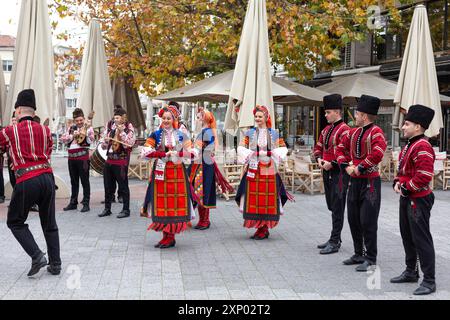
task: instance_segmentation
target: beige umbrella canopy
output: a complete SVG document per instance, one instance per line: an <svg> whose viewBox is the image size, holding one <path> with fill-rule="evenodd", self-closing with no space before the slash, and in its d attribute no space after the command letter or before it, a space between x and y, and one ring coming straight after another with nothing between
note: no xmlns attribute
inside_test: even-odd
<svg viewBox="0 0 450 320"><path fill-rule="evenodd" d="M202 80L186 86L152 98L158 100L170 100L182 102L197 102L201 101L222 102L228 102L234 70L230 70L221 74ZM327 93L317 89L306 86L284 79L272 77L272 92L275 103L286 104L303 104L312 106L321 105L323 96Z"/></svg>
<svg viewBox="0 0 450 320"><path fill-rule="evenodd" d="M250 0L248 5L240 41L235 70L233 77L224 128L234 130L238 128L254 126L254 118L252 112L255 105L263 105L268 107L271 118L274 119L274 115L270 61L266 6L266 0ZM239 110L236 109L236 105L240 105ZM275 121L273 121L271 126L275 126Z"/></svg>
<svg viewBox="0 0 450 320"><path fill-rule="evenodd" d="M100 26L97 20L93 19L89 25L89 35L86 47L85 47L82 61L80 81L80 94L77 103L77 107L81 108L87 116L91 111L95 111L95 115L92 121L93 128L104 126L113 116L113 98L111 88L111 84L108 72L106 55L102 36Z"/></svg>
<svg viewBox="0 0 450 320"><path fill-rule="evenodd" d="M382 106L392 106L396 88L396 82L385 79L379 76L365 73L358 73L352 75L344 76L332 79L332 82L319 86L316 88L328 92L342 95L344 103L348 105L357 105L357 99L363 94L374 96L378 97L382 102Z"/></svg>
<svg viewBox="0 0 450 320"><path fill-rule="evenodd" d="M2 67L3 63L1 57L0 58L0 121L2 118L2 116L5 109L7 93L6 91L6 87L4 77L3 69ZM1 121L0 123L1 125Z"/></svg>
<svg viewBox="0 0 450 320"><path fill-rule="evenodd" d="M23 0L21 7L13 65L9 90L5 109L3 115L3 125L8 124L13 112L17 95L21 90L31 88L35 90L37 108L36 113L43 121L49 119L51 127L55 101L54 80L54 61L48 10L47 1L43 0Z"/></svg>
<svg viewBox="0 0 450 320"><path fill-rule="evenodd" d="M120 105L127 111L127 115L128 119L133 125L136 128L140 131L146 130L145 117L142 108L137 90L132 87L129 80L122 78L118 78L113 80L112 89L114 105Z"/></svg>
<svg viewBox="0 0 450 320"><path fill-rule="evenodd" d="M400 114L400 107L407 111L411 105L418 104L422 104L435 110L435 115L429 129L424 133L430 137L438 135L440 130L443 126L442 114L439 91L431 38L426 8L424 5L418 5L415 9L413 16L400 71L398 84L394 101L398 106L394 120L394 124L400 128L404 118Z"/></svg>

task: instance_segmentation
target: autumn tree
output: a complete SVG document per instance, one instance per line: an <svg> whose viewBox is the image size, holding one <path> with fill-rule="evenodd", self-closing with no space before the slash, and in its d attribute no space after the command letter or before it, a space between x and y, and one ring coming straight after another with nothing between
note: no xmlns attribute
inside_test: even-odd
<svg viewBox="0 0 450 320"><path fill-rule="evenodd" d="M219 73L233 68L235 63L248 0L53 0L52 8L58 12L61 17L77 15L86 25L93 18L97 18L101 23L109 59L111 76L132 76L135 87L141 88L150 95L154 95L158 89L164 91L185 85L186 82L199 80L209 75ZM316 70L328 69L339 64L339 51L346 43L356 40L363 40L368 33L377 31L369 26L373 13L370 6L380 5L395 21L399 16L392 0L381 1L375 0L310 0L306 1L294 0L267 0L270 51L274 65L283 65L290 75L299 79L311 77ZM115 56L116 48L121 53Z"/></svg>

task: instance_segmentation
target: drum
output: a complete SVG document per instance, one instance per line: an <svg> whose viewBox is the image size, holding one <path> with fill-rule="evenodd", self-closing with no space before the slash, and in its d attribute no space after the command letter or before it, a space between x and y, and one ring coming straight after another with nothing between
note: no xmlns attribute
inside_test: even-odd
<svg viewBox="0 0 450 320"><path fill-rule="evenodd" d="M101 175L103 175L103 170L107 157L107 149L103 150L101 146L101 143L99 143L96 148L96 150L95 150L90 158L90 167L95 171Z"/></svg>

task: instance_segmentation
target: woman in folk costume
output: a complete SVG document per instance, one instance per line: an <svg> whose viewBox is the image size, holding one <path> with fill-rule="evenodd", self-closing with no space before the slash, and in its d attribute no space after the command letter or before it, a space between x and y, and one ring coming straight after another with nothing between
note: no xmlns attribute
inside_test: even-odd
<svg viewBox="0 0 450 320"><path fill-rule="evenodd" d="M216 181L224 192L233 190L232 186L226 181L219 170L214 158L214 153L218 146L218 142L216 130L216 122L213 114L210 111L202 110L199 116L202 122L202 129L195 141L195 146L198 156L192 165L190 172L190 181L193 186L194 192L194 205L198 207L199 215L199 223L193 228L203 230L210 228L209 210L216 207Z"/></svg>
<svg viewBox="0 0 450 320"><path fill-rule="evenodd" d="M238 162L245 164L244 173L236 195L236 201L239 206L244 218L244 227L249 228L257 228L256 232L251 238L257 240L265 239L269 237L269 228L274 228L278 223L283 210L282 208L288 199L294 200L287 192L277 171L278 164L285 159L288 151L283 140L279 136L275 129L271 129L271 119L267 107L263 106L256 106L253 112L255 119L256 127L252 128L246 132L237 150L238 156Z"/></svg>
<svg viewBox="0 0 450 320"><path fill-rule="evenodd" d="M188 175L182 161L184 157L193 158L195 150L191 151L191 141L179 130L177 121L179 114L176 108L172 106L161 108L159 115L162 120L162 124L159 130L152 133L146 141L145 145L141 152L141 158L155 159L146 194L144 203L143 214L149 212L153 223L147 228L157 231L163 231L163 238L155 247L163 249L175 246L175 234L183 232L194 215L194 211L191 198L191 188Z"/></svg>

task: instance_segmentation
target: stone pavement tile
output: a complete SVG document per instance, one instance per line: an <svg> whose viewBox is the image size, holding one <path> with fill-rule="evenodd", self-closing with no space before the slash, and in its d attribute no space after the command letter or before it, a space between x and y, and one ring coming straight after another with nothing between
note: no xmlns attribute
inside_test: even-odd
<svg viewBox="0 0 450 320"><path fill-rule="evenodd" d="M249 289L233 290L230 289L228 290L231 297L231 299L237 299L235 300L244 299L253 299L253 296Z"/></svg>
<svg viewBox="0 0 450 320"><path fill-rule="evenodd" d="M318 293L314 293L310 292L312 293L298 293L299 298L302 300L323 300L322 296Z"/></svg>
<svg viewBox="0 0 450 320"><path fill-rule="evenodd" d="M357 292L342 292L341 294L345 299L350 300L367 300L368 298L364 294Z"/></svg>
<svg viewBox="0 0 450 320"><path fill-rule="evenodd" d="M184 300L186 299L185 295L163 295L163 300Z"/></svg>
<svg viewBox="0 0 450 320"><path fill-rule="evenodd" d="M229 293L227 287L223 286L206 286L206 291L208 295L208 296L225 295L229 295Z"/></svg>
<svg viewBox="0 0 450 320"><path fill-rule="evenodd" d="M27 288L12 288L1 298L4 300L21 300L25 299L27 295L31 292L32 292L33 288L31 287Z"/></svg>
<svg viewBox="0 0 450 320"><path fill-rule="evenodd" d="M273 292L277 298L292 297L298 297L298 295L291 289L272 289Z"/></svg>
<svg viewBox="0 0 450 320"><path fill-rule="evenodd" d="M206 290L187 290L186 288L185 295L186 299L191 300L189 299L196 300L208 300L208 298L209 298L207 293Z"/></svg>

